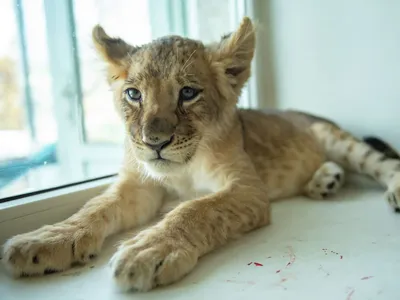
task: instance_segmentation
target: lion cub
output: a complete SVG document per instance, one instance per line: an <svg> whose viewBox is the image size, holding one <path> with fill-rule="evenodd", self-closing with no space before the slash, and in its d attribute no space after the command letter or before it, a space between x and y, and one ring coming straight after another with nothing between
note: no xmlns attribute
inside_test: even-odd
<svg viewBox="0 0 400 300"><path fill-rule="evenodd" d="M177 36L167 36L141 46L131 46L121 39L109 37L99 25L93 29L93 39L97 49L107 65L109 83L113 90L116 107L125 123L126 142L124 164L115 183L103 194L87 202L82 209L65 221L11 238L5 245L3 259L8 270L15 275L38 275L67 269L74 263L86 263L98 254L106 237L148 222L157 215L167 196L175 195L176 199L187 200L202 191L207 193L182 202L155 225L122 243L112 259L112 274L117 285L125 289L147 290L177 281L194 268L201 256L246 232L270 224L270 201L302 194L315 198L326 198L335 193L344 182L344 168L371 176L388 188L387 197L394 209L400 209L400 161L390 158L359 141L330 121L300 112L266 112L237 109L238 96L250 75L250 67L255 47L255 33L251 20L245 17L237 30L213 45Z"/></svg>

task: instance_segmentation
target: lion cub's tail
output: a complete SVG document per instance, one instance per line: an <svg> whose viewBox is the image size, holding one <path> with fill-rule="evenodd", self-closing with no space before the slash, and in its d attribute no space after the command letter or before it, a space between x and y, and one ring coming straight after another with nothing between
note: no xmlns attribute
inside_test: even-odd
<svg viewBox="0 0 400 300"><path fill-rule="evenodd" d="M389 158L398 159L400 160L400 155L398 151L393 148L390 144L377 137L372 136L368 136L363 138L363 141L369 145L376 150L380 152Z"/></svg>
<svg viewBox="0 0 400 300"><path fill-rule="evenodd" d="M356 173L368 175L388 189L387 198L391 205L398 211L400 211L400 155L387 143L379 139L372 137L364 138L364 141L359 140L347 132L335 125L324 122L317 122L312 125L311 128L316 137L325 150L328 160L336 162L348 170Z"/></svg>

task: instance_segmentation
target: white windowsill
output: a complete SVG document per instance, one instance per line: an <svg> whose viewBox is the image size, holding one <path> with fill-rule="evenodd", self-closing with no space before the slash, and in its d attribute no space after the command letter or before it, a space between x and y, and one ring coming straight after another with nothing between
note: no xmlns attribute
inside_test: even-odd
<svg viewBox="0 0 400 300"><path fill-rule="evenodd" d="M14 235L30 231L46 224L51 224L62 220L68 217L78 210L85 202L99 194L107 188L109 184L116 179L112 177L110 178L102 179L80 184L74 186L63 188L53 191L26 197L4 203L0 203L0 243L2 246L7 239Z"/></svg>
<svg viewBox="0 0 400 300"><path fill-rule="evenodd" d="M336 198L329 201L313 201L302 198L285 201L273 204L273 221L272 225L249 234L201 259L195 270L182 281L169 287L157 289L146 294L126 294L118 292L111 281L111 272L107 263L115 248L115 242L130 235L126 234L111 239L98 259L86 267L72 269L64 273L49 275L44 277L14 280L5 274L4 269L0 268L0 298L5 300L40 299L82 300L125 299L283 299L331 300L344 299L360 300L369 299L395 300L400 299L400 291L398 287L398 271L400 264L398 253L400 246L400 216L393 213L383 199L383 191L379 189L345 189ZM258 262L264 266L247 265L251 262Z"/></svg>

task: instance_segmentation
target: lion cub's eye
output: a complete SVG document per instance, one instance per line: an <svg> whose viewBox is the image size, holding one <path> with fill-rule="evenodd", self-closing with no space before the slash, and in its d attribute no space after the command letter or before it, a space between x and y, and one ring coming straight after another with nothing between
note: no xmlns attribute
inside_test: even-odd
<svg viewBox="0 0 400 300"><path fill-rule="evenodd" d="M141 92L138 90L134 88L129 88L125 90L126 97L131 101L140 101L142 97Z"/></svg>
<svg viewBox="0 0 400 300"><path fill-rule="evenodd" d="M184 101L189 101L195 98L200 92L201 91L190 87L183 87L180 91L179 96L179 100Z"/></svg>

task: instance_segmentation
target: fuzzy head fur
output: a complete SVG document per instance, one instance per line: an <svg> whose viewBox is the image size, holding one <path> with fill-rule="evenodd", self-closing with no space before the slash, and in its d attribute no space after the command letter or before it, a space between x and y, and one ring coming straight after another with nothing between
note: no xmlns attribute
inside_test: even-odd
<svg viewBox="0 0 400 300"><path fill-rule="evenodd" d="M93 41L99 53L107 64L108 81L114 92L114 98L117 109L125 123L127 138L127 153L131 154L131 160L136 161L151 174L166 175L190 163L200 147L207 148L207 144L229 131L233 118L236 118L236 105L242 89L250 75L250 68L255 46L255 33L253 23L246 17L242 21L237 31L221 38L219 42L207 46L199 41L177 36L167 36L141 46L133 46L118 38L109 37L101 26L96 26L93 30ZM190 101L180 101L180 93L184 87L194 88L199 94ZM133 88L141 93L141 101L130 101L126 94L128 88ZM157 151L148 146L158 142L165 142L166 145Z"/></svg>

